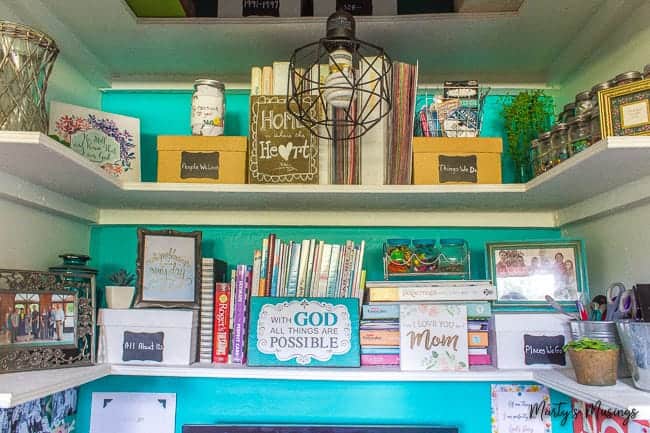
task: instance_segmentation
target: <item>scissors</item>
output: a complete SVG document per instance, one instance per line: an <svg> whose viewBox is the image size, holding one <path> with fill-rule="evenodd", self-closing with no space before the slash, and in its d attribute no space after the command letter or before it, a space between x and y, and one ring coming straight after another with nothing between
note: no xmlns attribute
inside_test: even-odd
<svg viewBox="0 0 650 433"><path fill-rule="evenodd" d="M618 282L612 284L607 290L607 306L606 319L607 321L618 320L636 315L636 301L632 290L626 289L623 283Z"/></svg>

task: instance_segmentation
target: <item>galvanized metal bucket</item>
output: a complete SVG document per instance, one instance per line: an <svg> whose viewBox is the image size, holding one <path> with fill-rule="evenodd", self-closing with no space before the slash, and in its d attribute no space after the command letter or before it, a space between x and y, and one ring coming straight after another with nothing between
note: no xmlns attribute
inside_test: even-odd
<svg viewBox="0 0 650 433"><path fill-rule="evenodd" d="M629 320L625 320L616 322L622 343L622 346L632 372L632 377L634 385L638 388L646 391L650 391L650 322L636 322Z"/></svg>
<svg viewBox="0 0 650 433"><path fill-rule="evenodd" d="M574 340L584 337L595 339L614 344L621 347L621 342L616 327L616 322L612 321L585 321L571 320L570 325L571 333ZM618 378L626 378L631 376L631 370L628 365L622 350L619 350Z"/></svg>

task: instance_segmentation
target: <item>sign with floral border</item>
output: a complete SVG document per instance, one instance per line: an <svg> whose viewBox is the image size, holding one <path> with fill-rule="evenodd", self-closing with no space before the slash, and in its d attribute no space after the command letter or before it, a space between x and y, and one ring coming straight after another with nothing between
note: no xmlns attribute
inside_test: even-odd
<svg viewBox="0 0 650 433"><path fill-rule="evenodd" d="M108 173L125 181L140 182L140 121L136 118L95 110L79 106L52 101L50 109L49 136L69 147L76 152L98 165Z"/></svg>
<svg viewBox="0 0 650 433"><path fill-rule="evenodd" d="M534 433L552 433L552 426L551 413L559 408L552 405L548 388L540 385L496 384L491 384L491 433L529 432Z"/></svg>
<svg viewBox="0 0 650 433"><path fill-rule="evenodd" d="M446 304L442 305L428 304L401 304L400 309L400 370L460 371L468 371L467 309L465 305Z"/></svg>

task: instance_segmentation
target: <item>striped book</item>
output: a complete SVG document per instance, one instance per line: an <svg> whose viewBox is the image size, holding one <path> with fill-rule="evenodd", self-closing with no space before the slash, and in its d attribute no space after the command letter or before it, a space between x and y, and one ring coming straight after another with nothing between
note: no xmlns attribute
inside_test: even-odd
<svg viewBox="0 0 650 433"><path fill-rule="evenodd" d="M212 359L213 324L214 300L214 283L215 279L214 270L214 258L202 258L202 270L200 306L199 327L199 362L211 363Z"/></svg>

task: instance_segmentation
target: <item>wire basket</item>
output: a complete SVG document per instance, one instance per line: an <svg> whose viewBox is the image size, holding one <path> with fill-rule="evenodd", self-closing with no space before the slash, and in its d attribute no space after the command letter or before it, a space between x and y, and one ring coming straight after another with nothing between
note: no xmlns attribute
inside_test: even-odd
<svg viewBox="0 0 650 433"><path fill-rule="evenodd" d="M47 81L59 51L53 39L39 31L24 25L0 20L0 130L35 131L46 133L48 124L45 103L45 94L47 87Z"/></svg>
<svg viewBox="0 0 650 433"><path fill-rule="evenodd" d="M426 137L476 137L480 135L485 97L489 94L490 88L481 86L475 81L448 81L440 88L428 87L420 88L416 104L414 135Z"/></svg>

